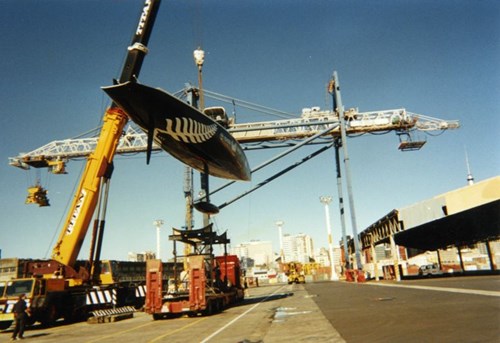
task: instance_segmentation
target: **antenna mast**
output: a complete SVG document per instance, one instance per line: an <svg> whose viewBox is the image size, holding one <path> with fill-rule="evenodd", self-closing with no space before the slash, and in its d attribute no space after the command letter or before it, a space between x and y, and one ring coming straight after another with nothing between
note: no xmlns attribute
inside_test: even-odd
<svg viewBox="0 0 500 343"><path fill-rule="evenodd" d="M474 179L471 172L468 157L467 151L465 148L465 154L467 170L467 181L468 185L473 185L474 183Z"/></svg>

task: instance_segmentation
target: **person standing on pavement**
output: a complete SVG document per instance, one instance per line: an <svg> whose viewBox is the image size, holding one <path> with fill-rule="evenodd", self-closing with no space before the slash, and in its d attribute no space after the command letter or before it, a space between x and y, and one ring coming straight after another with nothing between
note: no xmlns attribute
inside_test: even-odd
<svg viewBox="0 0 500 343"><path fill-rule="evenodd" d="M13 308L14 319L15 323L15 327L13 333L12 340L16 340L19 334L19 339L23 339L24 330L26 322L26 319L29 314L29 310L27 306L26 299L26 294L21 294L18 299Z"/></svg>

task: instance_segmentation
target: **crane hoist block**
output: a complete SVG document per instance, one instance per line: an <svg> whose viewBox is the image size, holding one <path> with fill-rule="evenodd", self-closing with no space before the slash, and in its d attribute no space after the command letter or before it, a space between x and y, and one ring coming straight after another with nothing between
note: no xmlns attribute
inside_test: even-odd
<svg viewBox="0 0 500 343"><path fill-rule="evenodd" d="M36 186L30 187L28 189L28 194L26 199L25 204L37 204L41 207L48 206L50 206L49 201L47 197L47 192L44 188L39 185L34 185Z"/></svg>
<svg viewBox="0 0 500 343"><path fill-rule="evenodd" d="M66 169L65 170L66 165L65 161L62 161L59 160L55 161L48 161L48 165L50 169L50 171L54 174L67 174Z"/></svg>

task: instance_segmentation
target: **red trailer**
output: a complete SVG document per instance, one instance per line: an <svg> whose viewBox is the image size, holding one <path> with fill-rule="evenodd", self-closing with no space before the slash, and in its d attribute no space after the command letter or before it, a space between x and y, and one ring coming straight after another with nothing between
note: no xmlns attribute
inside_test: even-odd
<svg viewBox="0 0 500 343"><path fill-rule="evenodd" d="M146 281L147 285L145 312L151 314L154 319L171 318L185 314L189 316L208 315L220 312L229 306L243 300L244 296L244 290L241 283L241 270L238 257L234 255L213 256L213 255L201 253L204 249L197 249L200 244L209 243L225 244L229 242L225 235L217 236L210 229L206 229L185 231L175 230L176 234L169 236L171 240L184 242L195 245L195 249L198 253L186 256L186 269L179 273L174 269L172 277L164 278L161 260L151 260L147 261ZM176 263L177 256L174 259Z"/></svg>

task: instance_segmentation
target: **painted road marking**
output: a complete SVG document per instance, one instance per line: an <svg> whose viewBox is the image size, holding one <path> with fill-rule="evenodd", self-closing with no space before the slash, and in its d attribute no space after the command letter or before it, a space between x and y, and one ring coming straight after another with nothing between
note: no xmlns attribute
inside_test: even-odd
<svg viewBox="0 0 500 343"><path fill-rule="evenodd" d="M446 287L419 286L415 285L406 285L379 283L366 283L366 285L380 286L387 287L391 287L408 288L426 290L457 293L477 295L500 297L500 292L496 291L477 290L473 289L466 289Z"/></svg>
<svg viewBox="0 0 500 343"><path fill-rule="evenodd" d="M151 322L144 324L131 328L127 330L123 330L113 334L99 337L95 339L86 342L88 343L100 341L104 339L120 335L127 332L139 329L140 328L150 325L151 325L155 322Z"/></svg>
<svg viewBox="0 0 500 343"><path fill-rule="evenodd" d="M150 341L149 341L150 343L158 341L163 338L179 332L200 322L207 319L209 317L204 317L200 319L195 321L175 330L173 330Z"/></svg>
<svg viewBox="0 0 500 343"><path fill-rule="evenodd" d="M202 339L201 343L205 343L226 329L231 325L249 313L261 304L286 286L282 286L262 300L254 305L246 311L235 318L203 340Z"/></svg>

